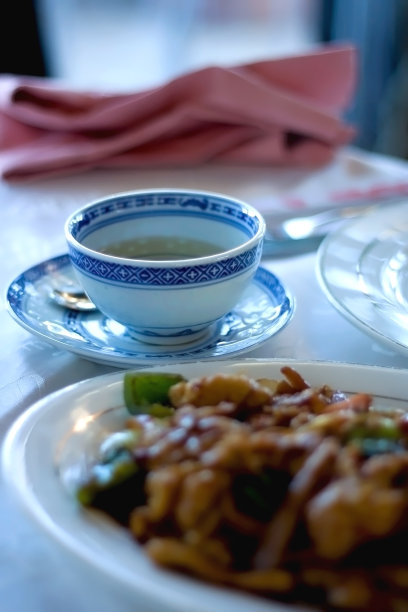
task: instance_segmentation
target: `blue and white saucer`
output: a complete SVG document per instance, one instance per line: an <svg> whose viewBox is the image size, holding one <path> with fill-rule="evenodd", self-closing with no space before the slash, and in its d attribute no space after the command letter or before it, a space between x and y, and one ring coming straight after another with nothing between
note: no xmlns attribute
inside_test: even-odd
<svg viewBox="0 0 408 612"><path fill-rule="evenodd" d="M93 361L125 368L140 365L227 358L254 349L282 329L290 320L294 311L294 300L275 275L263 268L259 268L252 283L234 309L221 320L209 328L207 333L196 341L174 347L144 344L131 337L123 326L98 312L84 313L68 310L55 304L49 297L52 288L75 283L75 275L68 256L64 254L43 262L25 271L10 284L7 293L8 310L17 323L30 332L52 344Z"/></svg>

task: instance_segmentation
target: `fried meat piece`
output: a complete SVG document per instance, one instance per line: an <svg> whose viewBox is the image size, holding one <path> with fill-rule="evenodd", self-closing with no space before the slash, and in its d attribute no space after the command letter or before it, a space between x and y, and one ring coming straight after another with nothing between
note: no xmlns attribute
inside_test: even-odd
<svg viewBox="0 0 408 612"><path fill-rule="evenodd" d="M203 406L215 406L222 402L230 402L238 406L245 405L246 408L256 408L268 403L273 399L273 392L255 381L243 375L234 375L218 374L215 375L178 383L171 388L169 394L172 405L177 408L186 405L191 404L198 407Z"/></svg>

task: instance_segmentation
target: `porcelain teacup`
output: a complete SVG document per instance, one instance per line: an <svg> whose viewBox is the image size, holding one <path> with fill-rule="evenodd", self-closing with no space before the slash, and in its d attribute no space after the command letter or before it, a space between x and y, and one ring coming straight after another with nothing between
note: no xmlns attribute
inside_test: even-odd
<svg viewBox="0 0 408 612"><path fill-rule="evenodd" d="M265 224L261 214L251 205L227 195L196 190L154 189L110 195L88 204L71 214L65 224L65 233L70 259L80 282L89 297L103 314L125 326L131 335L144 342L159 344L178 344L195 340L234 307L254 276L261 258Z"/></svg>

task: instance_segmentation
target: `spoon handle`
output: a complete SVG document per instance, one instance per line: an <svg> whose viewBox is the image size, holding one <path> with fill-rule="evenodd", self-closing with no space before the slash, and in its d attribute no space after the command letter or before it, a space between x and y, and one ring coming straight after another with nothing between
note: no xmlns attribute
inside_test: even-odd
<svg viewBox="0 0 408 612"><path fill-rule="evenodd" d="M265 237L263 245L263 249L262 258L281 257L288 257L303 254L317 249L324 236L316 236L318 235L299 239L285 238L277 239Z"/></svg>
<svg viewBox="0 0 408 612"><path fill-rule="evenodd" d="M264 214L267 229L266 242L274 242L301 241L313 238L319 242L334 226L340 222L372 211L377 208L400 202L407 201L403 196L388 196L388 198L364 200L366 201L349 202L313 211L307 214L302 215L288 214L284 216L278 214L268 213Z"/></svg>

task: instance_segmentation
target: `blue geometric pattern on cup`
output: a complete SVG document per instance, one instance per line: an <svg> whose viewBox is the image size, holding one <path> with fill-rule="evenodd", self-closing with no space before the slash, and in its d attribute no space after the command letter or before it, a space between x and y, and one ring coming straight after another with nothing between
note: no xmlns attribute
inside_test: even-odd
<svg viewBox="0 0 408 612"><path fill-rule="evenodd" d="M69 253L72 263L83 273L89 276L116 284L136 286L178 287L200 285L235 276L252 267L259 261L262 253L262 243L260 243L251 250L230 258L207 264L193 265L168 268L146 266L137 268L130 265L123 265L107 261L101 261L80 252L70 246Z"/></svg>
<svg viewBox="0 0 408 612"><path fill-rule="evenodd" d="M164 214L189 216L193 214L197 216L202 215L209 219L221 219L231 225L241 228L250 237L255 235L259 227L259 220L241 209L241 206L221 196L210 196L194 197L181 193L165 193L138 194L115 196L100 203L96 203L85 212L77 216L70 228L74 238L81 241L90 233L112 222L122 222L141 215L151 216L159 213Z"/></svg>

